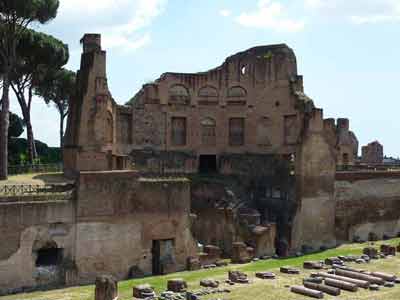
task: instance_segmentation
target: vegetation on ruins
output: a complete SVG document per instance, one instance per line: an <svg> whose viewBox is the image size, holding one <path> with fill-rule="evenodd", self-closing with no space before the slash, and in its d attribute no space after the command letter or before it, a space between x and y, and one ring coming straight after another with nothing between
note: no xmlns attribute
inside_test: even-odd
<svg viewBox="0 0 400 300"><path fill-rule="evenodd" d="M0 56L2 68L1 73L2 71L3 92L1 100L0 125L0 180L7 179L8 171L8 137L10 100L9 95L12 74L17 63L17 47L24 33L32 23L39 23L44 24L56 17L59 4L59 0L1 0L0 5Z"/></svg>
<svg viewBox="0 0 400 300"><path fill-rule="evenodd" d="M35 146L34 137L31 119L31 111L34 89L41 85L44 85L49 73L55 73L62 66L67 63L69 58L68 47L56 38L33 30L28 29L24 31L17 46L16 57L16 65L11 77L11 86L15 94L20 106L26 127L27 137L27 149L28 161L32 164L37 157L37 152Z"/></svg>

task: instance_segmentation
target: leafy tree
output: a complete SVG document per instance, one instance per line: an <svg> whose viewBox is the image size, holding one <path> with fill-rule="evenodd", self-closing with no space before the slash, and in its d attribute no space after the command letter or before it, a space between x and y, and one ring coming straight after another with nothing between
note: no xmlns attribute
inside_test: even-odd
<svg viewBox="0 0 400 300"><path fill-rule="evenodd" d="M52 72L48 72L35 89L35 94L43 98L47 104L48 103L53 102L56 107L60 115L59 131L60 133L60 147L62 150L64 143L63 144L64 131L64 121L68 114L69 110L69 102L71 98L74 94L75 88L75 84L76 76L75 72L62 68L63 69L56 70Z"/></svg>
<svg viewBox="0 0 400 300"><path fill-rule="evenodd" d="M17 138L18 137L23 133L25 124L24 125L24 121L17 115L11 112L9 114L9 122L10 124L8 133L9 137L13 138Z"/></svg>
<svg viewBox="0 0 400 300"><path fill-rule="evenodd" d="M0 0L0 57L2 68L3 93L2 95L0 117L0 180L7 179L8 153L7 149L8 141L9 117L9 110L10 104L9 95L11 74L15 67L16 61L16 52L18 43L23 33L31 23L38 22L43 24L56 17L57 12L59 5L59 0Z"/></svg>
<svg viewBox="0 0 400 300"><path fill-rule="evenodd" d="M16 96L21 108L22 113L27 129L28 153L28 159L31 164L37 156L35 147L34 138L31 120L31 109L34 87L39 84L48 73L53 73L67 62L69 58L68 47L54 37L28 29L22 35L17 46L16 57L16 65L11 77L11 86Z"/></svg>

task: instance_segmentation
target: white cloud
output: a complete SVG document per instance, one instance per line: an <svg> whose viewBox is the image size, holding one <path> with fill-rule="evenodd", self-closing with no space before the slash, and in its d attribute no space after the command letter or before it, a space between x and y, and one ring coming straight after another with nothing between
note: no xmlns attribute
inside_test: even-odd
<svg viewBox="0 0 400 300"><path fill-rule="evenodd" d="M122 52L127 52L135 50L143 47L147 45L151 42L151 37L149 33L147 33L142 36L136 39L128 36L122 35L109 35L107 34L102 37L102 42L104 46L105 49L109 49L118 48L118 49L124 51Z"/></svg>
<svg viewBox="0 0 400 300"><path fill-rule="evenodd" d="M70 18L77 18L81 17L94 16L100 13L109 13L113 11L117 10L126 5L133 0L64 0L60 2L59 15Z"/></svg>
<svg viewBox="0 0 400 300"><path fill-rule="evenodd" d="M245 12L237 17L237 22L243 26L248 27L265 29L269 29L278 31L293 32L297 32L303 30L305 25L304 21L294 20L286 16L288 12L286 7L282 4L280 2L268 0L259 0L257 10L250 12Z"/></svg>
<svg viewBox="0 0 400 300"><path fill-rule="evenodd" d="M149 32L143 34L139 34L138 31L146 28L151 25L154 20L163 13L167 4L167 0L138 0L136 9L132 17L127 22L99 29L95 31L102 33L102 40L103 40L105 49L109 49L118 48L125 52L135 50L143 47L147 45L151 42L151 36Z"/></svg>
<svg viewBox="0 0 400 300"><path fill-rule="evenodd" d="M223 9L219 12L221 16L225 17L229 17L232 13L230 10L226 9Z"/></svg>
<svg viewBox="0 0 400 300"><path fill-rule="evenodd" d="M350 0L352 1L344 0L304 0L304 4L306 8L318 13L324 17L344 19L356 24L365 24L369 23L371 24L393 22L400 22L400 0Z"/></svg>
<svg viewBox="0 0 400 300"><path fill-rule="evenodd" d="M120 25L115 26L112 30L116 32L124 33L128 34L143 28L149 26L154 19L163 13L167 3L167 0L139 0L138 3L137 9L133 16L127 23Z"/></svg>
<svg viewBox="0 0 400 300"><path fill-rule="evenodd" d="M306 7L308 8L315 9L319 8L323 6L324 2L323 0L304 0L305 4Z"/></svg>
<svg viewBox="0 0 400 300"><path fill-rule="evenodd" d="M400 15L371 15L367 16L351 16L350 19L353 23L360 25L365 24L371 24L395 22L400 22Z"/></svg>

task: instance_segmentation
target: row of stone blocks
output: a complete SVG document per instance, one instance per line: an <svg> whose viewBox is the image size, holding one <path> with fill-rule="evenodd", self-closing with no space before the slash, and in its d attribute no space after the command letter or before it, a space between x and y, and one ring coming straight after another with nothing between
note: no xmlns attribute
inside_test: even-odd
<svg viewBox="0 0 400 300"><path fill-rule="evenodd" d="M95 287L95 300L118 300L118 292L117 281L111 276L101 276L96 278ZM154 289L148 284L144 284L133 287L133 297L141 299L151 298L156 296ZM181 293L187 291L187 283L182 279L172 279L167 281L167 290L176 293Z"/></svg>
<svg viewBox="0 0 400 300"><path fill-rule="evenodd" d="M380 286L389 287L393 287L395 283L400 283L399 279L394 275L381 272L369 272L345 266L342 259L336 258L330 258L326 260L327 265L330 265L333 269L327 272L320 272L311 274L311 277L303 280L303 286L292 286L290 290L294 293L304 295L309 297L321 299L324 297L324 293L334 296L339 296L342 290L353 292L357 292L359 288L374 290L379 290ZM303 266L307 269L320 269L324 268L323 265L317 262L305 262ZM393 249L386 245L387 246L381 247L381 252L389 255L393 255ZM377 249L366 249L363 251L372 255L377 255ZM349 261L357 262L357 258L348 256Z"/></svg>
<svg viewBox="0 0 400 300"><path fill-rule="evenodd" d="M189 257L187 261L187 270L197 270L201 268L206 268L216 266L224 266L227 264L221 258L222 252L220 248L216 246L210 245L204 246L204 253L199 253L199 257ZM232 244L232 251L231 262L240 264L249 262L253 260L255 256L254 248L248 247L245 243L241 242L236 242Z"/></svg>

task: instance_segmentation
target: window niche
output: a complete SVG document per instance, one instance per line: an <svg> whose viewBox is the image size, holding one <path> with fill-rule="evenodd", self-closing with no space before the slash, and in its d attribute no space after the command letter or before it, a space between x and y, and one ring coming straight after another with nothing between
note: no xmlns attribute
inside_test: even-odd
<svg viewBox="0 0 400 300"><path fill-rule="evenodd" d="M243 118L232 118L230 119L229 120L229 145L232 146L240 146L244 145L245 139L245 119Z"/></svg>
<svg viewBox="0 0 400 300"><path fill-rule="evenodd" d="M180 84L176 84L176 85L171 86L169 90L169 102L170 104L181 105L189 105L190 103L190 95L188 90L184 85Z"/></svg>
<svg viewBox="0 0 400 300"><path fill-rule="evenodd" d="M185 117L173 117L171 121L171 141L172 145L177 146L184 146L186 145L187 133L187 122Z"/></svg>

